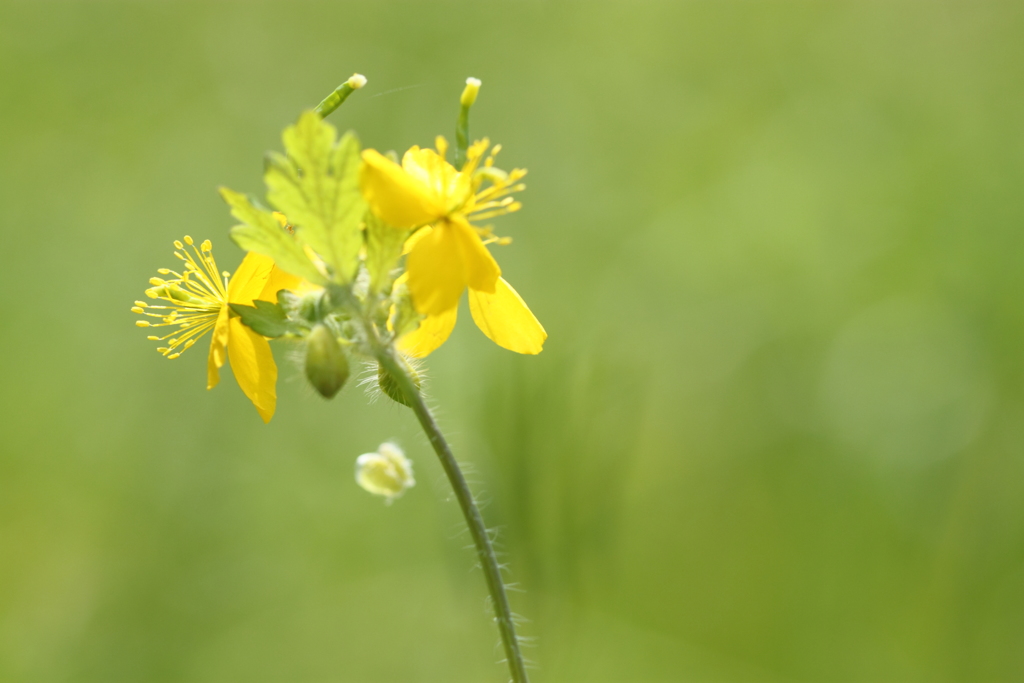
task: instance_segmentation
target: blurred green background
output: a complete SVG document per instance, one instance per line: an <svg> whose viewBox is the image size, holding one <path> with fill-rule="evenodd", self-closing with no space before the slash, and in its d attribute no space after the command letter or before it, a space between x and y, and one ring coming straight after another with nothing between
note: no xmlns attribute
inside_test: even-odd
<svg viewBox="0 0 1024 683"><path fill-rule="evenodd" d="M279 131L356 70L370 79L330 120L375 147L400 150L451 133L464 78L484 80L471 131L504 143L503 164L530 168L524 210L497 223L515 243L495 250L507 276L545 324L551 336L540 357L517 357L490 344L465 318L449 343L429 359L430 390L459 455L469 463L511 569L538 682L665 681L1008 681L1024 679L1024 14L1021 3L863 2L394 3L389 2L0 2L0 326L0 681L500 681L504 674L478 571L439 467L408 412L349 387L332 403L312 395L286 348L278 348L280 410L266 427L231 379L204 391L205 349L170 362L159 357L128 309L183 234L211 239L225 269L241 260L217 186L261 193L262 152L280 147ZM415 461L419 485L389 508L354 485L353 459L392 437Z"/></svg>

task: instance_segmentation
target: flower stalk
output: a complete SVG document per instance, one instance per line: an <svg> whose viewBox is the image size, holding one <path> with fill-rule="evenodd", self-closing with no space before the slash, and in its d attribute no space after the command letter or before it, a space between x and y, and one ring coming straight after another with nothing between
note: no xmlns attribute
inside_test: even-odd
<svg viewBox="0 0 1024 683"><path fill-rule="evenodd" d="M395 380L406 397L440 462L451 485L471 534L480 564L484 573L503 647L513 683L528 683L528 676L516 633L515 623L498 561L480 511L462 471L422 394L406 370L393 348L380 342L372 326L368 326L368 332L374 337L372 341L377 360Z"/></svg>

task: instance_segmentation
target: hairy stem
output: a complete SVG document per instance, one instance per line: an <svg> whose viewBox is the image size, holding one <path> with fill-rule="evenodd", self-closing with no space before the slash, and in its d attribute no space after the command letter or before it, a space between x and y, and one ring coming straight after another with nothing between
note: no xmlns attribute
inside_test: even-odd
<svg viewBox="0 0 1024 683"><path fill-rule="evenodd" d="M481 514L459 465L423 397L407 371L404 364L390 347L380 344L376 346L377 359L388 373L392 375L404 393L437 455L450 482L471 533L491 598L506 657L514 683L528 683L528 678L515 630L515 626L500 568Z"/></svg>

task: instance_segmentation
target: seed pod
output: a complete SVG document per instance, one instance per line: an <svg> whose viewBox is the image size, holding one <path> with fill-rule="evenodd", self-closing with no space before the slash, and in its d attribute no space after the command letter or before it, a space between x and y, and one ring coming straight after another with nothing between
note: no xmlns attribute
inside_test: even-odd
<svg viewBox="0 0 1024 683"><path fill-rule="evenodd" d="M335 396L349 377L349 364L347 358L330 329L322 324L317 324L306 339L305 371L307 378L316 390L324 397L329 399Z"/></svg>
<svg viewBox="0 0 1024 683"><path fill-rule="evenodd" d="M395 379L382 365L378 364L377 374L378 384L383 393L393 400L410 408L411 404ZM421 386L421 378L418 372L409 364L402 360L404 366L406 371L412 379L413 383L418 390Z"/></svg>

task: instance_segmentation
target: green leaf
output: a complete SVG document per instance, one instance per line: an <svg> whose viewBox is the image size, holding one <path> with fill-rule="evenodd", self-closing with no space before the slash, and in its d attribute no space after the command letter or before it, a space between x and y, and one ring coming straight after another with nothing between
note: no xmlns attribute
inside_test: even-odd
<svg viewBox="0 0 1024 683"><path fill-rule="evenodd" d="M286 155L269 154L265 171L269 203L287 216L289 223L295 226L299 239L309 245L333 270L335 281L348 283L355 277L362 240L360 226L366 207L359 187L360 147L356 136L349 131L336 143L337 131L313 111L306 111L296 124L285 129L283 139Z"/></svg>
<svg viewBox="0 0 1024 683"><path fill-rule="evenodd" d="M248 306L240 304L230 304L231 309L240 316L242 323L259 334L271 338L276 338L288 334L294 334L301 332L301 328L294 322L289 319L284 311L279 305L264 300L254 300L254 306Z"/></svg>
<svg viewBox="0 0 1024 683"><path fill-rule="evenodd" d="M280 269L316 284L325 284L325 279L309 259L301 246L292 235L282 228L272 213L256 207L245 195L222 187L220 193L231 208L231 214L243 224L231 228L231 237L240 247L272 258Z"/></svg>
<svg viewBox="0 0 1024 683"><path fill-rule="evenodd" d="M395 288L391 295L393 305L390 315L390 326L393 331L393 338L398 339L405 334L416 329L423 317L415 308L409 295L406 285L401 284Z"/></svg>
<svg viewBox="0 0 1024 683"><path fill-rule="evenodd" d="M371 212L367 211L365 216L366 260L366 267L370 277L370 286L372 291L378 292L385 291L391 282L391 273L402 254L404 243L409 235L409 231L392 227L383 221Z"/></svg>

